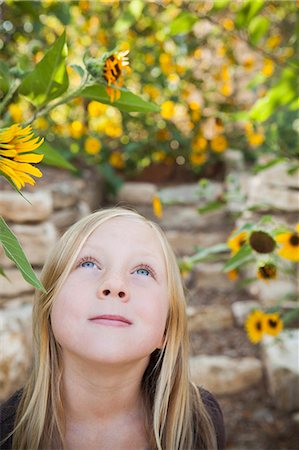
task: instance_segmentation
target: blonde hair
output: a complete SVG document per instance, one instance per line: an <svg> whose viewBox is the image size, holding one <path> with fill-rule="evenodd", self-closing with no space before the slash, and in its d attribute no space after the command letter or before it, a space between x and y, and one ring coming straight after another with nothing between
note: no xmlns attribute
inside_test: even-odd
<svg viewBox="0 0 299 450"><path fill-rule="evenodd" d="M146 411L149 445L152 450L188 450L201 448L210 450L217 448L214 426L205 408L198 390L190 381L188 362L189 358L189 348L184 293L181 279L175 256L164 234L158 225L148 220L134 211L121 208L112 208L93 213L73 225L61 238L52 251L42 271L41 280L47 292L37 291L33 309L33 329L34 361L30 377L24 388L17 412L13 440L13 448L20 450L57 449L64 449L65 421L61 391L61 384L63 367L60 348L55 339L51 328L50 317L53 301L67 277L76 258L86 240L95 229L108 220L118 217L138 219L149 225L154 231L161 245L165 259L170 303L163 348L152 353L149 364L142 378L142 392Z"/></svg>

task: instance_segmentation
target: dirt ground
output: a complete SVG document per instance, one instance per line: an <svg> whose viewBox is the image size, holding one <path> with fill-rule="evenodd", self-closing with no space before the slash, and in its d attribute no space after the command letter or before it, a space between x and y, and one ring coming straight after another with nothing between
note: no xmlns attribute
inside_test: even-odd
<svg viewBox="0 0 299 450"><path fill-rule="evenodd" d="M267 391L265 377L261 383L242 392L232 395L216 396L223 412L226 430L227 450L299 450L299 425L292 420L292 413L285 413L276 409L270 395ZM236 358L241 357L260 357L260 351L259 346L253 345L248 341L245 331L237 326L231 328L215 332L204 331L191 334L191 350L193 354L220 355L225 355ZM189 304L196 306L195 298L200 299L200 305L207 304L229 305L234 301L245 297L236 290L229 293L214 289L197 292L194 290L189 300Z"/></svg>

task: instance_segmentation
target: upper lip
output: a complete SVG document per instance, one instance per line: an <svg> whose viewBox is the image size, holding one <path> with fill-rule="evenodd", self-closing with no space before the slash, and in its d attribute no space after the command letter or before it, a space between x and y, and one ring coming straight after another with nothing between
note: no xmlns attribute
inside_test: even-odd
<svg viewBox="0 0 299 450"><path fill-rule="evenodd" d="M132 324L132 322L127 318L123 316L111 314L102 314L104 315L99 315L91 317L89 320L104 319L109 320L120 321L128 324Z"/></svg>

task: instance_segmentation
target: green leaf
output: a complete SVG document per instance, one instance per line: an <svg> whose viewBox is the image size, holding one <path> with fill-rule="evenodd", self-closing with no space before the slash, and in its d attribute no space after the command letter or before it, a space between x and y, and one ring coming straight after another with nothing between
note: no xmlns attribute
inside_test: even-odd
<svg viewBox="0 0 299 450"><path fill-rule="evenodd" d="M71 64L70 66L79 74L81 78L84 76L85 72L84 68L76 64Z"/></svg>
<svg viewBox="0 0 299 450"><path fill-rule="evenodd" d="M216 210L223 207L225 203L224 201L212 201L201 207L196 210L201 214L212 211Z"/></svg>
<svg viewBox="0 0 299 450"><path fill-rule="evenodd" d="M43 59L37 64L33 71L26 75L19 88L19 92L23 95L36 106L42 105L62 95L67 90L69 82L65 63L67 54L66 37L65 31L45 55Z"/></svg>
<svg viewBox="0 0 299 450"><path fill-rule="evenodd" d="M256 45L267 32L269 28L270 24L269 19L263 16L257 16L253 18L249 24L248 29L250 41L255 45Z"/></svg>
<svg viewBox="0 0 299 450"><path fill-rule="evenodd" d="M180 34L182 33L186 33L192 30L193 25L198 21L198 17L195 15L188 12L182 12L174 19L170 26L170 30L169 34L172 35Z"/></svg>
<svg viewBox="0 0 299 450"><path fill-rule="evenodd" d="M240 3L241 6L235 17L235 21L237 28L240 28L247 27L250 22L262 8L264 5L264 0L246 0Z"/></svg>
<svg viewBox="0 0 299 450"><path fill-rule="evenodd" d="M9 88L10 77L9 72L8 66L2 61L0 61L0 97L8 92Z"/></svg>
<svg viewBox="0 0 299 450"><path fill-rule="evenodd" d="M217 11L222 9L229 5L230 0L214 0L213 9L211 10L216 11Z"/></svg>
<svg viewBox="0 0 299 450"><path fill-rule="evenodd" d="M249 244L244 244L236 254L231 258L229 260L225 265L224 267L224 271L227 272L231 270L235 269L248 262L252 259L252 252L251 248Z"/></svg>
<svg viewBox="0 0 299 450"><path fill-rule="evenodd" d="M138 96L128 91L121 89L121 97L113 103L111 103L105 87L104 85L94 84L96 85L89 86L80 91L78 95L85 98L98 101L102 103L114 106L121 111L132 112L159 112L160 110L159 106L158 106L153 103L145 101Z"/></svg>
<svg viewBox="0 0 299 450"><path fill-rule="evenodd" d="M78 170L68 161L54 148L47 142L45 142L34 152L40 154L44 154L44 158L43 158L42 162L48 165L66 169L73 171L74 171Z"/></svg>
<svg viewBox="0 0 299 450"><path fill-rule="evenodd" d="M215 254L222 253L228 251L228 245L224 243L220 243L222 244L217 244L213 246L206 248L200 248L194 255L187 259L192 263L195 263L203 260L209 256L213 254Z"/></svg>
<svg viewBox="0 0 299 450"><path fill-rule="evenodd" d="M16 264L18 268L21 272L24 279L33 286L44 292L46 292L43 286L36 276L21 247L16 237L11 231L7 225L3 218L0 217L0 241L2 244L6 256Z"/></svg>
<svg viewBox="0 0 299 450"><path fill-rule="evenodd" d="M254 173L258 173L275 165L284 161L284 158L278 157L280 158L274 158L266 163L264 164L259 164L253 167L253 171Z"/></svg>

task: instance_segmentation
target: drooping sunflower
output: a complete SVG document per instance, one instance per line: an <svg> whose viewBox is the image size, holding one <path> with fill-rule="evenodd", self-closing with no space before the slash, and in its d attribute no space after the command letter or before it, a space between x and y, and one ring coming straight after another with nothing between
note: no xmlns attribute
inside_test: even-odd
<svg viewBox="0 0 299 450"><path fill-rule="evenodd" d="M18 124L15 124L3 131L0 131L0 172L13 182L18 189L21 189L26 183L34 185L36 181L30 176L41 177L42 173L39 169L32 165L32 163L38 163L43 159L44 155L31 153L43 144L44 138L34 137L31 126L23 128Z"/></svg>
<svg viewBox="0 0 299 450"><path fill-rule="evenodd" d="M277 277L277 269L276 265L271 262L266 262L258 267L257 272L257 274L258 278L263 279L261 280L268 281L274 279Z"/></svg>
<svg viewBox="0 0 299 450"><path fill-rule="evenodd" d="M299 262L299 222L296 227L296 231L291 231L277 235L275 239L281 246L277 253L281 257L289 260L295 262Z"/></svg>
<svg viewBox="0 0 299 450"><path fill-rule="evenodd" d="M265 315L263 311L259 310L254 310L247 318L245 323L245 327L249 339L252 343L256 344L261 341L262 338L265 331L264 321L264 317Z"/></svg>
<svg viewBox="0 0 299 450"><path fill-rule="evenodd" d="M154 195L152 201L154 215L158 218L161 218L163 215L163 209L161 201L159 196L158 195Z"/></svg>
<svg viewBox="0 0 299 450"><path fill-rule="evenodd" d="M265 333L266 333L272 336L276 336L282 331L283 327L283 323L280 317L279 313L269 313L264 315L264 327Z"/></svg>
<svg viewBox="0 0 299 450"><path fill-rule="evenodd" d="M232 255L236 254L240 249L246 242L248 238L248 233L247 231L243 231L228 239L227 244L230 249L231 249ZM233 231L232 235L234 233Z"/></svg>
<svg viewBox="0 0 299 450"><path fill-rule="evenodd" d="M115 52L109 55L106 59L104 63L103 74L104 79L107 81L108 85L106 89L112 103L116 99L117 101L120 97L120 91L114 88L117 87L121 87L123 84L123 72L125 71L130 72L129 62L127 56L130 50L125 50L127 51ZM115 87L111 87L112 84Z"/></svg>

